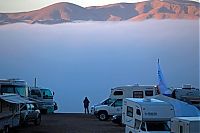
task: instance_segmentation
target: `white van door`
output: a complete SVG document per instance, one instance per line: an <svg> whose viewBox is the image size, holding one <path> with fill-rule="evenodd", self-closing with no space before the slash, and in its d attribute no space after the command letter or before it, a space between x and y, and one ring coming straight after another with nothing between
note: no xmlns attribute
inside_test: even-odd
<svg viewBox="0 0 200 133"><path fill-rule="evenodd" d="M118 99L110 106L109 113L110 111L110 115L122 115L122 99Z"/></svg>

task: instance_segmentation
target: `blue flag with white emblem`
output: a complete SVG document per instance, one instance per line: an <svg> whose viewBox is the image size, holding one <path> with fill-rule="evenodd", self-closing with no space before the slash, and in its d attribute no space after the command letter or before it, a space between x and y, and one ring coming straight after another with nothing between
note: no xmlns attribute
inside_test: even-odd
<svg viewBox="0 0 200 133"><path fill-rule="evenodd" d="M170 95L171 94L171 90L167 88L167 86L165 82L163 74L161 70L159 59L158 60L158 85L160 93L164 95Z"/></svg>

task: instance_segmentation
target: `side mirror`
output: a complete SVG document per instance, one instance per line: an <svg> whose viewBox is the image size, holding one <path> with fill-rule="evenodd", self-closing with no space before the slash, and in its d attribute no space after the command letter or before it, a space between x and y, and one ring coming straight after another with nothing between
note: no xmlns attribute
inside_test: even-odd
<svg viewBox="0 0 200 133"><path fill-rule="evenodd" d="M53 90L53 95L54 97L55 93Z"/></svg>

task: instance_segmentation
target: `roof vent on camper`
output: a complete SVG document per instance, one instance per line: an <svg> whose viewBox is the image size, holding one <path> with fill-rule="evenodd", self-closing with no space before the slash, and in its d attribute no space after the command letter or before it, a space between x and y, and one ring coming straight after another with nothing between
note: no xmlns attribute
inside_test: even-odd
<svg viewBox="0 0 200 133"><path fill-rule="evenodd" d="M183 85L182 89L192 89L192 85L190 84L187 84Z"/></svg>

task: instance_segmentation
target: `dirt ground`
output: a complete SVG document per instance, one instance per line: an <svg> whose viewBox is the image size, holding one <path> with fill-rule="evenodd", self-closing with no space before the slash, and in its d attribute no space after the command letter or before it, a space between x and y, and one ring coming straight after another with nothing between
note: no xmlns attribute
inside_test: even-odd
<svg viewBox="0 0 200 133"><path fill-rule="evenodd" d="M79 114L71 113L68 113L64 114L55 114L43 115L41 125L37 126L31 123L28 125L21 127L15 129L14 132L17 133L123 133L125 132L125 128L116 124L115 124L110 121L99 121L95 116L91 115Z"/></svg>

